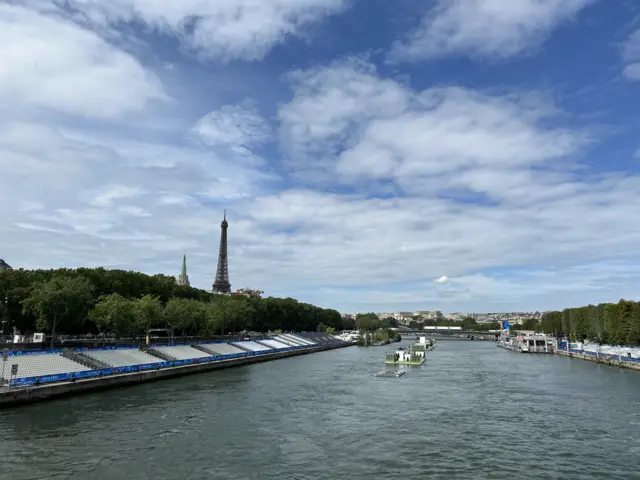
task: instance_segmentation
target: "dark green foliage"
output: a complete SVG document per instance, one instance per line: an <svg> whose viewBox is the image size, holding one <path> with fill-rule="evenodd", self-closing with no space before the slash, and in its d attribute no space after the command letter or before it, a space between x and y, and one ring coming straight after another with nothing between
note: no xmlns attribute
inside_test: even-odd
<svg viewBox="0 0 640 480"><path fill-rule="evenodd" d="M561 311L546 312L543 316L539 329L544 332L554 334L568 334L574 340L581 341L585 339L597 340L601 342L622 345L640 345L640 303L622 299L616 304L610 303L574 308L568 308Z"/></svg>
<svg viewBox="0 0 640 480"><path fill-rule="evenodd" d="M249 298L242 295L220 296L200 289L178 285L173 277L162 275L151 276L131 271L81 268L50 270L11 270L0 272L0 299L7 299L8 330L14 327L23 334L41 331L51 334L55 323L59 334L111 333L121 336L144 334L150 328L170 328L180 334L215 334L237 332L243 330L266 331L270 330L315 331L320 323L326 328L342 329L342 318L337 311L318 307L289 298Z"/></svg>

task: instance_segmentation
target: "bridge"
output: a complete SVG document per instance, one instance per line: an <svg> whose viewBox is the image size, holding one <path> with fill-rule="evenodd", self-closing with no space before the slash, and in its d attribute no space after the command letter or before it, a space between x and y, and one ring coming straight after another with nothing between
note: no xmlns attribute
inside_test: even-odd
<svg viewBox="0 0 640 480"><path fill-rule="evenodd" d="M416 330L412 329L408 330L398 329L397 331L402 337L419 336L426 336L446 340L493 340L497 337L497 333L493 332L469 330Z"/></svg>

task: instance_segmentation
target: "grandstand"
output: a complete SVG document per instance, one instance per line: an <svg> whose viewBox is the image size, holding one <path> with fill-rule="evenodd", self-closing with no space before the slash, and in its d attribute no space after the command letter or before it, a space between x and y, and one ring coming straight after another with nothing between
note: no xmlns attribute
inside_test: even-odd
<svg viewBox="0 0 640 480"><path fill-rule="evenodd" d="M76 372L87 371L91 369L63 356L59 353L51 353L14 355L10 356L3 377L8 380L11 376L11 365L18 364L18 372L15 378L24 378ZM2 363L0 355L0 364Z"/></svg>
<svg viewBox="0 0 640 480"><path fill-rule="evenodd" d="M275 349L279 349L286 348L290 347L290 345L280 342L274 339L266 339L264 340L260 340L260 343L266 345Z"/></svg>
<svg viewBox="0 0 640 480"><path fill-rule="evenodd" d="M253 352L258 352L272 350L272 348L268 347L252 341L242 341L238 342L234 342L232 345L240 347Z"/></svg>
<svg viewBox="0 0 640 480"><path fill-rule="evenodd" d="M231 342L213 342L194 345L156 345L142 351L139 347L112 347L88 349L82 348L62 350L9 352L8 362L2 362L4 370L0 384L0 390L4 389L3 384L13 386L22 386L89 378L151 369L155 370L184 364L190 360L207 361L216 361L221 358L250 357L261 354L269 354L295 347L308 348L325 345L346 345L343 341L324 333L310 332L309 333L285 334L266 339ZM18 372L14 379L11 375L11 366L18 364Z"/></svg>
<svg viewBox="0 0 640 480"><path fill-rule="evenodd" d="M225 355L242 353L245 352L241 349L232 345L225 343L203 343L198 345L213 355Z"/></svg>
<svg viewBox="0 0 640 480"><path fill-rule="evenodd" d="M213 354L202 351L188 345L176 345L172 346L154 346L154 350L164 353L178 360L184 360L200 358L206 358L212 356Z"/></svg>
<svg viewBox="0 0 640 480"><path fill-rule="evenodd" d="M121 367L162 362L164 360L144 352L136 348L117 348L119 349L97 350L92 350L82 351L83 355L113 367Z"/></svg>

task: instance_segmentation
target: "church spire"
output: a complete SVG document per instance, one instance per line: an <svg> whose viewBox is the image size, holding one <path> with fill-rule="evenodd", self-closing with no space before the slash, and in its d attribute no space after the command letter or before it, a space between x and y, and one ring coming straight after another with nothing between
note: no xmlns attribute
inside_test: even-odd
<svg viewBox="0 0 640 480"><path fill-rule="evenodd" d="M186 259L186 255L183 255L183 260L182 265L181 272L178 278L178 285L186 286L190 286L189 278L188 277L187 272Z"/></svg>

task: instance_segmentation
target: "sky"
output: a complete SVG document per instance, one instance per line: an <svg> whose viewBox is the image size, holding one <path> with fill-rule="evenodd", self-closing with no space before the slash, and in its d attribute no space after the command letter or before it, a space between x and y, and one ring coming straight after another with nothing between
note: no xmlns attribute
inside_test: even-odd
<svg viewBox="0 0 640 480"><path fill-rule="evenodd" d="M267 295L293 298L343 312L431 310L488 312L546 310L640 297L640 115L640 3L632 0L41 0L1 1L0 7L0 256L15 268L103 267L178 275L184 253L192 286L210 290L215 276L221 221L226 208L229 224L229 270L232 288L259 288Z"/></svg>

